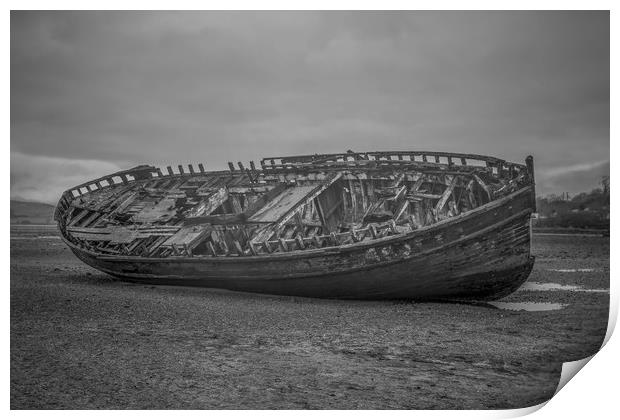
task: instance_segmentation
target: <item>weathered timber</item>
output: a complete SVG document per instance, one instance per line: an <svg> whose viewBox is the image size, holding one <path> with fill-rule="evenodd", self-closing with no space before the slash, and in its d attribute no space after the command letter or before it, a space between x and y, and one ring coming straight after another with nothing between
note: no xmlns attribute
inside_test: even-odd
<svg viewBox="0 0 620 420"><path fill-rule="evenodd" d="M425 151L359 152L262 159L259 169L250 160L249 169L237 161L238 170L230 163L228 171L205 171L203 164L178 166L178 173L144 165L93 180L67 190L59 201L54 216L65 241L80 259L110 274L138 281L190 284L269 293L324 297L385 299L396 298L433 298L484 299L506 295L525 280L533 262L529 250L529 216L535 207L533 160L528 156L525 166L486 156Z"/></svg>
<svg viewBox="0 0 620 420"><path fill-rule="evenodd" d="M207 237L212 232L208 225L199 225L195 226L191 226L183 227L169 237L167 239L161 246L163 248L169 247L174 249L183 248L184 251L191 253L194 248L199 244L201 240Z"/></svg>
<svg viewBox="0 0 620 420"><path fill-rule="evenodd" d="M227 200L229 196L227 188L219 188L201 201L200 203L189 211L185 213L185 218L190 218L210 215L211 213L219 207Z"/></svg>
<svg viewBox="0 0 620 420"><path fill-rule="evenodd" d="M489 187L477 174L473 174L474 179L475 179L478 184L486 193L490 201L491 200L493 199L493 195Z"/></svg>
<svg viewBox="0 0 620 420"><path fill-rule="evenodd" d="M269 223L269 225L262 228L257 231L252 240L256 242L260 242L269 238L274 234L275 230L279 229L299 211L306 205L316 198L317 198L336 181L340 178L341 174L336 174L318 185L311 185L292 187L284 190L270 202L252 216L249 221L255 223Z"/></svg>
<svg viewBox="0 0 620 420"><path fill-rule="evenodd" d="M453 191L458 181L458 178L454 177L453 177L450 183L441 196L441 197L436 205L435 210L436 212L440 212L442 210Z"/></svg>
<svg viewBox="0 0 620 420"><path fill-rule="evenodd" d="M409 200L404 200L396 210L394 213L394 220L398 221L402 218L410 204Z"/></svg>

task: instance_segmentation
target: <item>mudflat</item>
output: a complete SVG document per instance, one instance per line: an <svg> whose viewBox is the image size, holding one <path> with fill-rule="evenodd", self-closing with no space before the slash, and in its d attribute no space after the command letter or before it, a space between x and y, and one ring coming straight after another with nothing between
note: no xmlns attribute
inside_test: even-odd
<svg viewBox="0 0 620 420"><path fill-rule="evenodd" d="M258 295L197 288L140 285L119 281L82 264L66 247L52 226L11 226L11 409L20 409L352 409L452 409L521 408L544 402L553 395L560 377L562 362L584 358L599 350L606 332L609 307L609 238L591 235L533 235L533 254L538 258L528 282L518 291L494 304L344 301Z"/></svg>

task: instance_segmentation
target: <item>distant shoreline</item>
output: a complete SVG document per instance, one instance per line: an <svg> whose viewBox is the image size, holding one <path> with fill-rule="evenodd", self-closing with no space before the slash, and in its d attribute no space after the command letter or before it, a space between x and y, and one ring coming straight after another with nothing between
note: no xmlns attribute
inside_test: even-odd
<svg viewBox="0 0 620 420"><path fill-rule="evenodd" d="M34 227L56 227L56 224L39 224L19 223L11 223L10 226L13 227L21 227L25 226Z"/></svg>
<svg viewBox="0 0 620 420"><path fill-rule="evenodd" d="M601 235L605 235L609 236L609 229L599 229L577 228L549 227L550 228L538 228L534 227L532 230L532 234L584 234Z"/></svg>

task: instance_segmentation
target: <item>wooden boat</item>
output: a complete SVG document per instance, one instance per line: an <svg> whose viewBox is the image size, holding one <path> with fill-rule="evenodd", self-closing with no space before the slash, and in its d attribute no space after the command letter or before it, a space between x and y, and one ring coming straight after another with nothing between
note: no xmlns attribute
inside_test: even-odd
<svg viewBox="0 0 620 420"><path fill-rule="evenodd" d="M241 162L225 171L205 171L204 165L162 169L145 165L114 173L69 189L62 195L54 214L63 239L77 257L94 268L117 277L137 282L200 286L270 294L349 299L409 299L420 300L453 299L491 300L512 293L526 280L532 268L530 216L535 209L533 157L527 157L524 165L482 155L412 151L358 153L350 151L346 153L265 158L258 169L253 161L246 167Z"/></svg>

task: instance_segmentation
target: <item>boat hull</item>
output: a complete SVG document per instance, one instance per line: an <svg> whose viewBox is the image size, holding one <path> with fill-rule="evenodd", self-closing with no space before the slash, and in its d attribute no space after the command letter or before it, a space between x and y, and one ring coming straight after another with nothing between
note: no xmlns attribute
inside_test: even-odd
<svg viewBox="0 0 620 420"><path fill-rule="evenodd" d="M512 293L528 278L534 262L530 252L530 217L532 210L532 192L529 187L509 196L449 220L408 234L338 247L268 256L242 257L182 257L152 258L103 256L91 253L68 243L76 256L86 263L100 270L125 280L153 284L198 286L268 294L341 299L398 299L431 300L453 299L464 300L493 300Z"/></svg>

